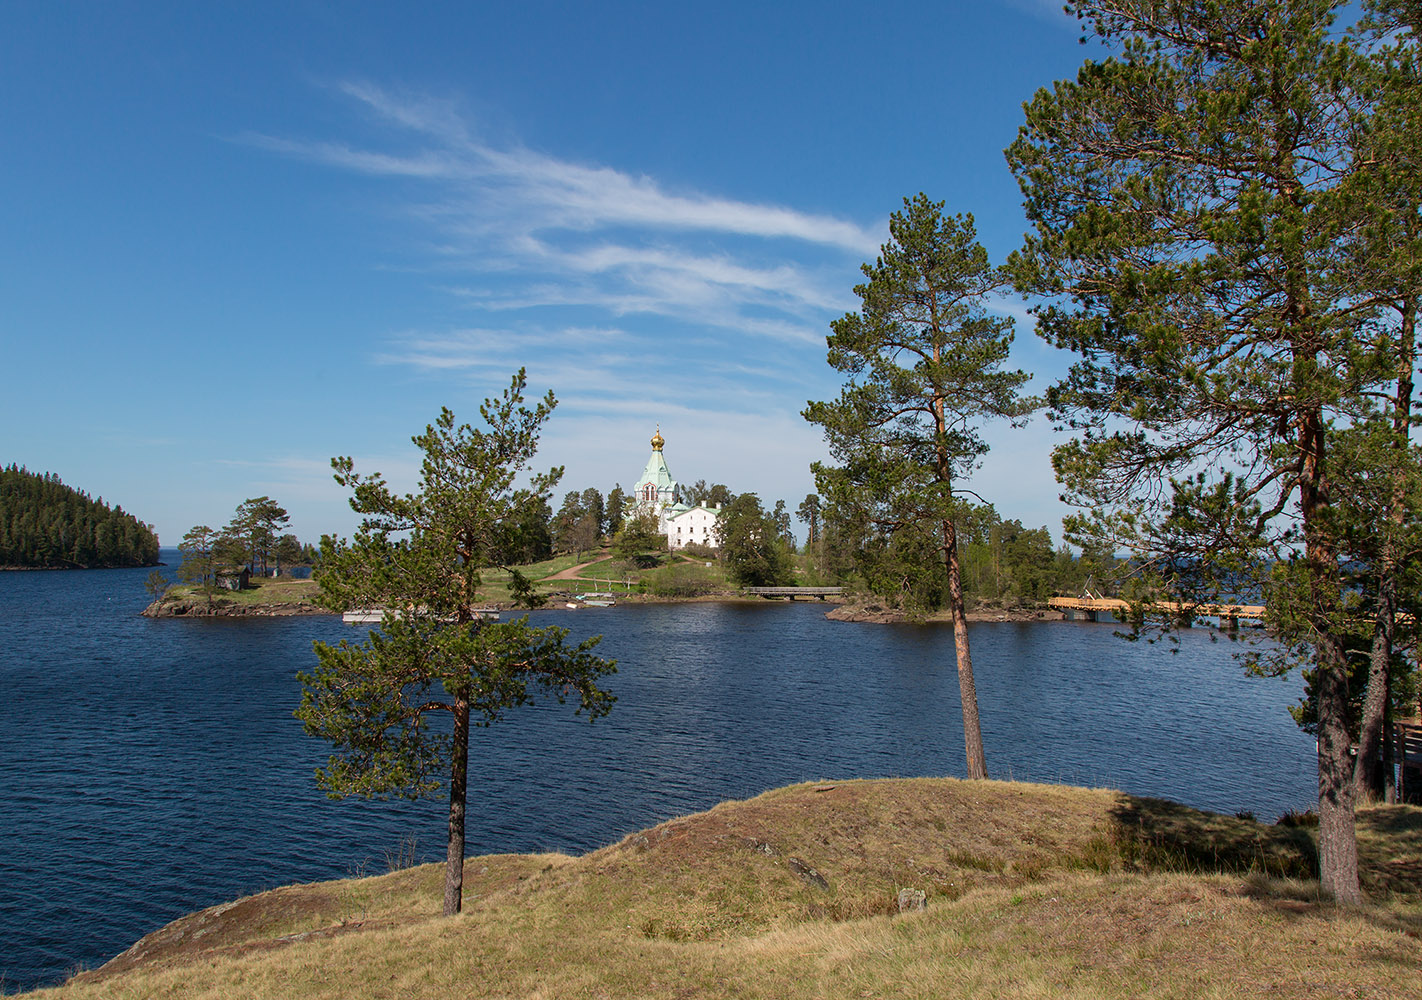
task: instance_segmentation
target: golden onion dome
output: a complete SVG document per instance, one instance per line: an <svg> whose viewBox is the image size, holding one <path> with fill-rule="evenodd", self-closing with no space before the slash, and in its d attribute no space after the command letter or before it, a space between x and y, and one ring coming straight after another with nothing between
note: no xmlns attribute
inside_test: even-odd
<svg viewBox="0 0 1422 1000"><path fill-rule="evenodd" d="M657 431L651 439L651 446L654 451L662 451L665 442L664 439L660 433L659 425L658 423Z"/></svg>

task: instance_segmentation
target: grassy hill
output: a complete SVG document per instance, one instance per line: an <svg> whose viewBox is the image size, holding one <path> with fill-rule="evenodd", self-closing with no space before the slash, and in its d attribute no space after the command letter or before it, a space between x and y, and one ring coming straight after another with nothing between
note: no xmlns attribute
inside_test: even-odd
<svg viewBox="0 0 1422 1000"><path fill-rule="evenodd" d="M1318 899L1311 829L1262 824L1108 791L945 778L801 784L670 821L578 858L558 854L476 857L466 863L465 913L441 919L441 869L431 864L364 879L285 887L189 915L148 936L109 964L38 995L82 998L169 997L901 997L1416 997L1422 989L1422 808L1374 806L1359 815L1368 907L1344 911ZM904 888L925 894L924 910L899 913Z"/></svg>

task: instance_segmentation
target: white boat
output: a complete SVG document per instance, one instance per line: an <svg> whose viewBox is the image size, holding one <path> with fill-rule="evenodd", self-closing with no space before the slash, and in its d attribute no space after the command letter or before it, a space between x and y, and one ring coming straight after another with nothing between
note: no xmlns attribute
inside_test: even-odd
<svg viewBox="0 0 1422 1000"><path fill-rule="evenodd" d="M382 609L365 608L347 611L342 614L342 621L346 624L379 624L382 620L384 613ZM500 609L484 607L485 608L471 608L470 613L476 620L485 621L498 621L500 617ZM396 610L395 615L399 617L400 612Z"/></svg>

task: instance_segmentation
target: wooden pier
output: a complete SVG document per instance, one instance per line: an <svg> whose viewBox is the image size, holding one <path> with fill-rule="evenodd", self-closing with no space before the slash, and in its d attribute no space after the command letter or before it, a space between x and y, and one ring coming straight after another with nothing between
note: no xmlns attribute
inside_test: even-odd
<svg viewBox="0 0 1422 1000"><path fill-rule="evenodd" d="M743 588L744 593L770 598L784 598L792 601L800 597L813 597L823 601L828 596L840 596L843 591L843 587L791 587L751 587Z"/></svg>
<svg viewBox="0 0 1422 1000"><path fill-rule="evenodd" d="M1223 627L1232 630L1237 628L1240 619L1262 619L1266 607L1259 605L1224 604L1160 601L1149 604L1149 610L1155 614L1168 615L1180 619L1217 618ZM1079 612L1091 621L1097 621L1101 612L1108 612L1119 620L1129 615L1130 602L1117 598L1087 597L1055 597L1047 599L1049 606L1060 611L1070 620Z"/></svg>

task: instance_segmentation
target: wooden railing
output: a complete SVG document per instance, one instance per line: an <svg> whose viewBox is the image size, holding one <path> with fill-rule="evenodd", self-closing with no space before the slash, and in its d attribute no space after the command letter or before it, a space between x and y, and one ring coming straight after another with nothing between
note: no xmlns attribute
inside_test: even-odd
<svg viewBox="0 0 1422 1000"><path fill-rule="evenodd" d="M767 597L786 597L792 600L798 597L816 597L821 600L829 596L840 596L843 591L843 587L745 587L742 592L749 594Z"/></svg>
<svg viewBox="0 0 1422 1000"><path fill-rule="evenodd" d="M1152 613L1180 617L1216 617L1229 626L1233 626L1240 619L1261 619L1266 609L1261 605L1226 604L1190 602L1158 601L1149 603L1148 608ZM1117 598L1085 597L1053 597L1048 599L1048 605L1069 615L1080 612L1093 622L1101 611L1108 612L1119 618L1131 608L1130 602Z"/></svg>
<svg viewBox="0 0 1422 1000"><path fill-rule="evenodd" d="M1422 719L1413 719L1393 722L1394 746L1394 760L1399 766L1398 797L1400 801L1422 801Z"/></svg>

